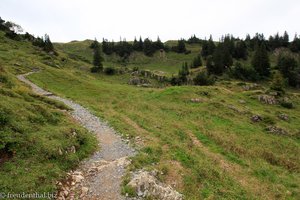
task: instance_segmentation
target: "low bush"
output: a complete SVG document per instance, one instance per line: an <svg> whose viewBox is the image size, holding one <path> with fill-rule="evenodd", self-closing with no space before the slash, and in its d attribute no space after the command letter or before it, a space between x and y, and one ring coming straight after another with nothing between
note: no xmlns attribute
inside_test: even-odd
<svg viewBox="0 0 300 200"><path fill-rule="evenodd" d="M208 73L204 71L200 72L199 72L193 80L195 85L201 85L199 86L206 85L213 85L215 83L215 79L212 75L208 75Z"/></svg>
<svg viewBox="0 0 300 200"><path fill-rule="evenodd" d="M112 75L116 74L116 69L112 67L107 67L104 69L104 73L108 75Z"/></svg>
<svg viewBox="0 0 300 200"><path fill-rule="evenodd" d="M280 104L282 107L290 109L294 108L294 106L292 102L284 101L283 100Z"/></svg>

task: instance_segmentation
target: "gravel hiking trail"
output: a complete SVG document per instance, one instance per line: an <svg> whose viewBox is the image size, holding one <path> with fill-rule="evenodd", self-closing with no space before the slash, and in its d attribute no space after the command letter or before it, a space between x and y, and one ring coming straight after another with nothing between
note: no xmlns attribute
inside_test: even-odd
<svg viewBox="0 0 300 200"><path fill-rule="evenodd" d="M63 102L73 110L69 112L71 116L89 131L95 134L99 142L100 149L89 158L81 162L78 168L74 171L69 172L66 180L57 183L58 187L60 188L58 192L57 199L79 199L118 200L125 199L127 198L121 195L121 189L122 177L125 173L126 168L130 163L129 157L134 155L135 153L134 149L130 147L127 143L122 140L121 136L117 134L117 132L85 108L78 104L72 101L55 95L39 87L27 79L26 76L36 72L28 72L30 73L16 76L19 80L31 86L33 91L37 94L40 95Z"/></svg>

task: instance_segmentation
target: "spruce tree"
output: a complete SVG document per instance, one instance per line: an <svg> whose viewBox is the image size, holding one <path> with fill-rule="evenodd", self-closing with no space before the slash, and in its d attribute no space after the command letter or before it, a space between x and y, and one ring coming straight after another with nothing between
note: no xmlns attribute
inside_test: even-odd
<svg viewBox="0 0 300 200"><path fill-rule="evenodd" d="M201 57L199 54L198 56L194 58L192 64L191 63L191 68L196 68L202 66L202 62Z"/></svg>
<svg viewBox="0 0 300 200"><path fill-rule="evenodd" d="M178 40L177 48L177 52L180 53L185 53L186 51L185 41L183 39L179 39L181 40Z"/></svg>
<svg viewBox="0 0 300 200"><path fill-rule="evenodd" d="M144 43L141 37L139 38L138 47L138 51L143 51L144 47Z"/></svg>
<svg viewBox="0 0 300 200"><path fill-rule="evenodd" d="M288 31L285 31L283 37L283 42L282 46L284 47L288 47L289 43L289 36L287 32Z"/></svg>
<svg viewBox="0 0 300 200"><path fill-rule="evenodd" d="M264 43L259 44L261 45L256 45L254 55L252 59L251 63L253 67L257 72L260 76L267 77L270 75L270 64L268 52L267 53L266 47Z"/></svg>
<svg viewBox="0 0 300 200"><path fill-rule="evenodd" d="M49 36L50 35L45 34L44 43L44 49L47 53L48 52L54 51L54 48Z"/></svg>
<svg viewBox="0 0 300 200"><path fill-rule="evenodd" d="M156 43L155 41L155 46L156 50L164 49L164 45L161 41L159 37L158 36Z"/></svg>
<svg viewBox="0 0 300 200"><path fill-rule="evenodd" d="M101 54L100 45L95 38L94 44L94 48L93 65L95 65L91 68L91 72L95 73L97 72L101 72L103 70L103 66L102 63L104 59L103 58Z"/></svg>
<svg viewBox="0 0 300 200"><path fill-rule="evenodd" d="M146 38L144 41L143 50L145 55L148 56L153 56L154 52L155 52L155 48L152 42L149 38Z"/></svg>
<svg viewBox="0 0 300 200"><path fill-rule="evenodd" d="M276 71L273 75L272 81L271 84L270 89L281 92L285 93L284 92L284 88L285 84L284 83L284 79L282 75L279 71Z"/></svg>
<svg viewBox="0 0 300 200"><path fill-rule="evenodd" d="M178 77L179 78L181 83L187 83L187 78L190 73L189 70L187 62L184 62L182 66L181 70L179 70Z"/></svg>
<svg viewBox="0 0 300 200"><path fill-rule="evenodd" d="M212 35L210 35L210 39L208 41L208 55L212 55L213 54L216 47L216 46L213 40Z"/></svg>
<svg viewBox="0 0 300 200"><path fill-rule="evenodd" d="M278 59L277 66L279 70L286 79L287 79L290 86L297 86L299 83L299 78L300 70L298 66L297 62L292 56L286 55L280 55Z"/></svg>
<svg viewBox="0 0 300 200"><path fill-rule="evenodd" d="M136 36L133 42L133 50L135 51L139 51L139 43L136 38Z"/></svg>

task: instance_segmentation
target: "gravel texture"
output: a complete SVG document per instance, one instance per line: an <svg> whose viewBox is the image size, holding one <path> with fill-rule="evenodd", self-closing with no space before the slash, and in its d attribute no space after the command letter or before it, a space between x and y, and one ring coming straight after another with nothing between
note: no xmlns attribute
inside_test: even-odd
<svg viewBox="0 0 300 200"><path fill-rule="evenodd" d="M130 164L129 156L133 156L135 153L134 149L132 148L122 140L121 136L117 134L115 130L108 126L108 124L102 121L88 110L80 105L70 100L55 95L39 87L27 79L25 77L35 72L31 72L26 74L16 76L19 80L31 86L33 91L33 92L62 102L74 110L70 111L70 115L89 131L95 134L99 142L100 150L94 153L90 158L83 161L76 171L71 171L65 181L58 182L59 190L57 199L82 199L117 200L126 199L121 194L121 188L122 176L124 175L126 166Z"/></svg>

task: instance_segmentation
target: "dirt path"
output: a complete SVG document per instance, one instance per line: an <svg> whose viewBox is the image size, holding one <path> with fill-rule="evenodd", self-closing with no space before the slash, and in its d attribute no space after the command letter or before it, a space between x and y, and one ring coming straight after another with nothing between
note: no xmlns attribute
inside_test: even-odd
<svg viewBox="0 0 300 200"><path fill-rule="evenodd" d="M126 166L130 163L128 156L134 155L134 149L130 148L114 130L86 109L73 101L56 96L49 92L42 89L27 79L25 77L35 72L31 72L26 74L16 76L19 80L31 86L33 91L39 95L48 96L48 98L54 99L63 102L74 110L69 112L71 116L92 133L96 134L101 149L95 153L92 157L82 162L82 163L76 171L69 173L67 180L62 183L58 183L60 188L58 199L88 199L111 200L115 200L126 199L121 194L121 181L123 174L124 176Z"/></svg>

